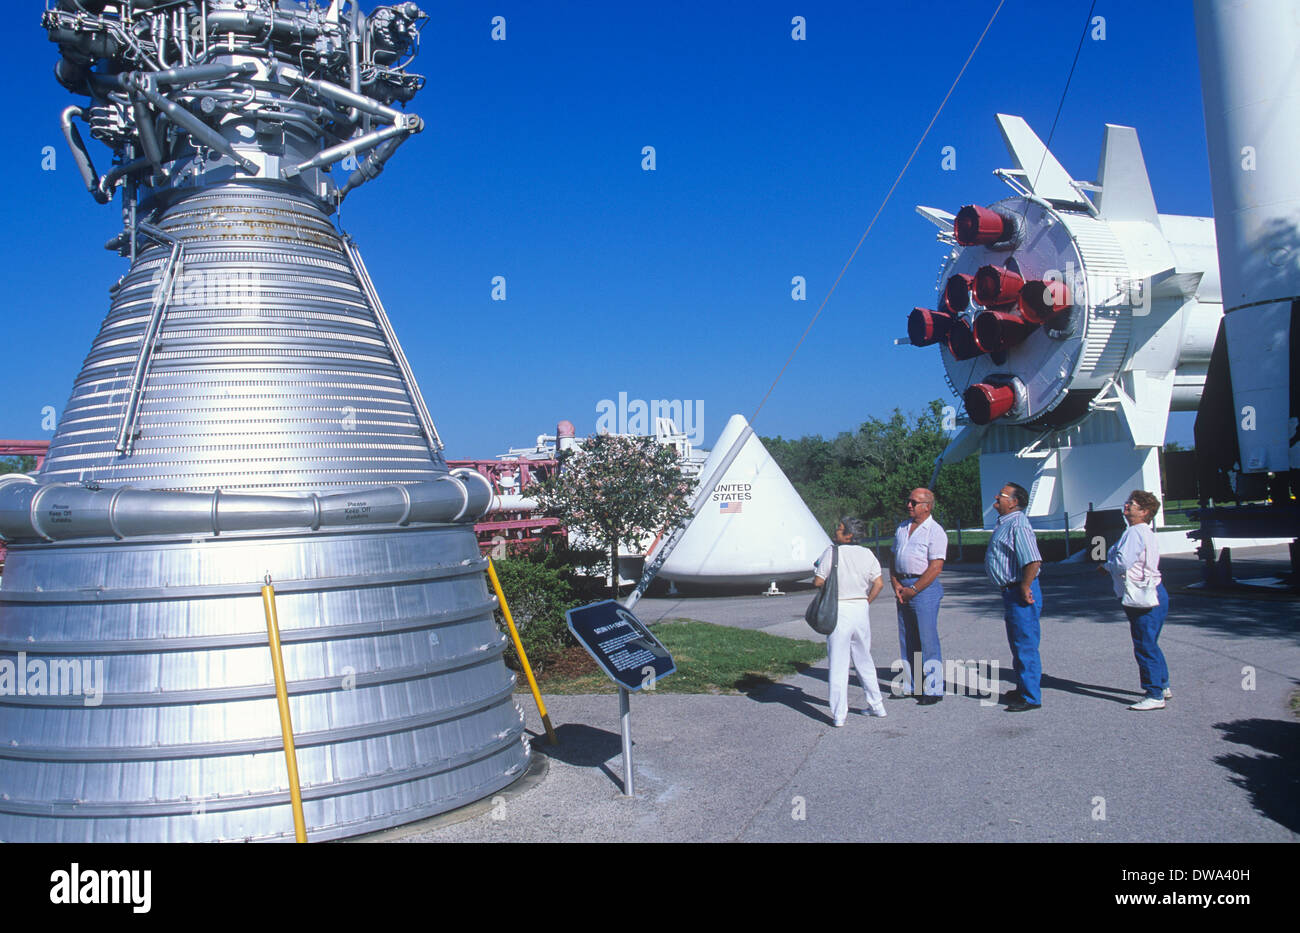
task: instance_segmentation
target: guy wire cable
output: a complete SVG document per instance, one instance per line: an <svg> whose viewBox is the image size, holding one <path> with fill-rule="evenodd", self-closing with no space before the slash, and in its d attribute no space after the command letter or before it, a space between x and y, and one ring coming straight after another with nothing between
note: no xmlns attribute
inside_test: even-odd
<svg viewBox="0 0 1300 933"><path fill-rule="evenodd" d="M645 566L637 586L624 600L624 607L630 609L635 606L701 509L709 490L726 472L753 433L753 425L759 414L817 320L913 161L982 43L1006 0L999 0L998 4L933 116L837 277L784 364L742 431L708 477L701 476L692 508L692 518L677 527Z"/></svg>
<svg viewBox="0 0 1300 933"><path fill-rule="evenodd" d="M888 191L857 244L850 255L784 364L749 420L751 427L766 402L812 329L836 288L856 256L927 137L979 48L1006 0L999 0L998 4L957 75L909 157Z"/></svg>

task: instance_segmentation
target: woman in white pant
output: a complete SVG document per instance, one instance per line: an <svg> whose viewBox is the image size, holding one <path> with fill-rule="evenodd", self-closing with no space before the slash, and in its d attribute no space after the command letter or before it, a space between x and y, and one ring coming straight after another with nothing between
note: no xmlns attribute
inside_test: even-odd
<svg viewBox="0 0 1300 933"><path fill-rule="evenodd" d="M881 718L886 715L870 650L871 639L869 613L869 605L884 588L880 564L871 551L854 543L865 538L865 525L860 519L845 517L839 522L835 535L836 544L826 549L816 563L815 587L823 586L831 568L835 550L838 545L837 583L838 599L836 628L827 638L829 669L829 703L834 727L844 726L848 711L848 673L851 659L867 697L867 713Z"/></svg>

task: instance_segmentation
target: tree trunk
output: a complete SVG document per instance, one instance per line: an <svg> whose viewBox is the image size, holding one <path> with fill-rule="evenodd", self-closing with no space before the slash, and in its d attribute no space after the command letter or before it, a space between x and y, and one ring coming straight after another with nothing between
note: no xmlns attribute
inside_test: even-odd
<svg viewBox="0 0 1300 933"><path fill-rule="evenodd" d="M611 546L611 575L613 594L614 599L618 599L619 589L618 543L616 539Z"/></svg>

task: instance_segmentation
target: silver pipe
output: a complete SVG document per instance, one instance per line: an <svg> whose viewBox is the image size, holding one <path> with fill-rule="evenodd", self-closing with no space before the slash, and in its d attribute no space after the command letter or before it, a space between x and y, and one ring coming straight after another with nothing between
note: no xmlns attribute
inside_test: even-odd
<svg viewBox="0 0 1300 933"><path fill-rule="evenodd" d="M358 18L359 8L355 1L350 7L350 22L348 39L350 68L349 81L351 93L360 94L359 48L360 42L358 28ZM356 107L349 108L348 116L351 121L356 122L360 114Z"/></svg>
<svg viewBox="0 0 1300 933"><path fill-rule="evenodd" d="M243 33L251 35L264 29L268 29L268 38L278 33L279 37L294 40L295 44L299 44L305 40L309 42L321 36L321 29L300 18L280 20L258 14L227 10L214 10L208 13L208 22L220 31Z"/></svg>
<svg viewBox="0 0 1300 933"><path fill-rule="evenodd" d="M461 514L457 516L457 520L466 515L476 515L480 517L486 513L493 497L494 491L490 481L474 469L462 467L451 471L452 476L460 479L466 490L466 502ZM486 493L488 505L484 505L481 511L476 513L478 496ZM480 493L470 494L468 480L472 480L482 487Z"/></svg>
<svg viewBox="0 0 1300 933"><path fill-rule="evenodd" d="M167 69L150 75L155 86L172 85L217 80L238 75L250 75L256 72L257 66L250 62L236 64L222 64L192 65ZM129 86L129 78L123 75L123 87Z"/></svg>
<svg viewBox="0 0 1300 933"><path fill-rule="evenodd" d="M366 182L372 180L382 173L386 162L395 152L405 138L395 138L387 141L380 146L375 148L350 176L344 186L339 190L338 195L340 202L350 192Z"/></svg>
<svg viewBox="0 0 1300 933"><path fill-rule="evenodd" d="M147 157L134 160L112 168L101 178L101 190L105 195L104 202L110 199L115 186L120 179L152 167L151 161Z"/></svg>
<svg viewBox="0 0 1300 933"><path fill-rule="evenodd" d="M140 91L150 103L165 113L168 118L195 137L199 142L229 157L248 174L257 175L259 170L256 164L238 154L223 136L187 110L161 94L146 81L140 81Z"/></svg>
<svg viewBox="0 0 1300 933"><path fill-rule="evenodd" d="M352 92L340 86L327 81L308 78L294 68L286 66L280 69L280 75L288 81L308 89L321 96L380 118L391 124L399 124L406 115L397 110L378 103L370 98Z"/></svg>
<svg viewBox="0 0 1300 933"><path fill-rule="evenodd" d="M170 243L170 253L165 265L147 324L141 339L140 347L132 374L124 411L115 446L116 452L129 457L134 440L134 435L144 383L153 354L164 313L171 296L180 267L184 248L181 241L147 224L139 224L139 230L165 244Z"/></svg>
<svg viewBox="0 0 1300 933"><path fill-rule="evenodd" d="M142 148L148 160L155 170L161 170L162 164L164 158L160 143L157 138L152 115L144 98L138 94L132 94L132 107Z"/></svg>
<svg viewBox="0 0 1300 933"><path fill-rule="evenodd" d="M436 462L442 460L441 451L444 446L433 423L407 359L397 339L382 303L379 299L367 270L353 240L345 234L341 238L345 253L362 289L365 299L375 316L386 343L390 348L424 434Z"/></svg>
<svg viewBox="0 0 1300 933"><path fill-rule="evenodd" d="M61 124L65 138L71 150L75 161L89 192L99 204L107 203L110 199L100 188L101 181L94 167L91 157L77 128L72 122L73 115L84 119L84 110L74 105L63 109L61 116Z"/></svg>
<svg viewBox="0 0 1300 933"><path fill-rule="evenodd" d="M304 171L329 165L373 148L396 137L405 137L419 131L418 117L413 118L417 121L414 129L408 125L409 117L400 124L373 132L322 150L315 156L297 165L283 168L281 174L284 179L293 178Z"/></svg>
<svg viewBox="0 0 1300 933"><path fill-rule="evenodd" d="M191 61L189 46L189 35L186 9L182 6L175 11L175 17L174 30L178 37L177 42L181 56L181 62L183 66L188 66Z"/></svg>
<svg viewBox="0 0 1300 933"><path fill-rule="evenodd" d="M159 64L164 68L169 67L166 57L166 51L165 47L168 35L168 20L166 14L151 17L152 34L156 45Z"/></svg>
<svg viewBox="0 0 1300 933"><path fill-rule="evenodd" d="M407 485L392 485L330 494L278 495L222 492L187 492L119 487L94 487L78 484L38 484L29 476L19 474L0 477L0 537L9 542L59 541L203 534L217 536L233 532L312 530L381 525L398 526L473 522L487 513L492 498L490 484L475 471L462 469L434 480ZM483 481L477 485L466 482L471 476Z"/></svg>
<svg viewBox="0 0 1300 933"><path fill-rule="evenodd" d="M208 57L209 53L208 16L208 4L205 2L200 2L199 6L201 14L201 29L203 45L202 51L199 57L200 61L206 61Z"/></svg>

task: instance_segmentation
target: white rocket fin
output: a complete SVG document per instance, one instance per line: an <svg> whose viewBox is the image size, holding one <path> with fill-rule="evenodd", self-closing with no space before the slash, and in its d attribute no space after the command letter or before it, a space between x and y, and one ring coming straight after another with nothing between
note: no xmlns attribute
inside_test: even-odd
<svg viewBox="0 0 1300 933"><path fill-rule="evenodd" d="M1117 395L1123 415L1132 436L1135 447L1160 447L1164 445L1168 414L1175 381L1175 371L1162 372L1138 370L1121 373Z"/></svg>
<svg viewBox="0 0 1300 933"><path fill-rule="evenodd" d="M1017 167L1024 173L1023 180L1035 195L1048 201L1088 207L1085 196L1073 186L1071 176L1049 151L1023 118L1005 114L998 114L997 119L1004 141Z"/></svg>
<svg viewBox="0 0 1300 933"><path fill-rule="evenodd" d="M1097 206L1103 218L1110 221L1143 221L1158 224L1158 217L1149 178L1135 128L1110 124L1106 124L1098 172L1098 182L1102 190L1097 199Z"/></svg>
<svg viewBox="0 0 1300 933"><path fill-rule="evenodd" d="M1152 277L1152 297L1156 299L1165 298L1186 298L1195 297L1204 272L1176 273L1171 269L1156 275Z"/></svg>
<svg viewBox="0 0 1300 933"><path fill-rule="evenodd" d="M943 231L951 235L953 231L953 227L955 220L955 215L941 209L919 205L916 208L917 213Z"/></svg>
<svg viewBox="0 0 1300 933"><path fill-rule="evenodd" d="M978 451L984 436L989 426L971 424L964 427L949 443L940 455L936 459L930 485L934 487L940 468L944 463L957 462Z"/></svg>

